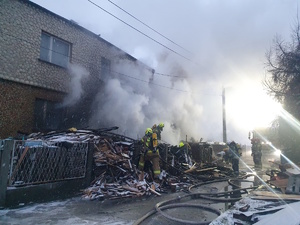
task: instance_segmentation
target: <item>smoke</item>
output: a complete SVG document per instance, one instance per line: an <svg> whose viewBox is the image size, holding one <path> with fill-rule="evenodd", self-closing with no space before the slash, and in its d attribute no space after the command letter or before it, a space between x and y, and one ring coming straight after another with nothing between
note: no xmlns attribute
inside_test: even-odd
<svg viewBox="0 0 300 225"><path fill-rule="evenodd" d="M201 137L218 141L222 139L222 102L221 98L222 86L226 87L227 119L228 139L248 143L247 135L249 130L245 125L255 122L260 115L255 114L265 112L269 104L260 105L263 96L261 80L264 75L265 50L271 46L274 35L278 34L287 40L290 35L291 27L297 13L299 0L266 0L222 1L218 0L202 1L176 1L172 0L158 1L116 1L119 6L127 10L141 20L194 54L192 55L155 34L140 24L126 16L115 7L104 0L101 5L109 11L153 38L197 63L197 66L170 52L178 60L171 60L170 55L162 51L162 47L121 23L113 17L100 12L98 8L87 2L83 4L70 0L62 2L58 0L47 1L39 0L31 0L67 18L73 18L85 27L95 33L99 34L114 45L153 68L158 72L180 76L178 77L168 77L150 73L141 70L138 65L119 62L117 71L131 76L135 78L153 82L173 89L164 88L113 73L110 78L116 81L105 80L107 85L114 85L123 92L122 100L127 95L127 103L115 105L112 99L117 100L112 90L105 90L105 93L99 93L95 101L95 113L89 122L95 126L102 124L123 124L127 121L138 121L119 132L135 137L144 133L145 128L161 121L166 123L162 138L176 140L181 138L185 139L185 135L192 136L197 140ZM112 114L116 115L123 110L129 112L128 117L106 120L104 116ZM130 119L132 115L127 106L132 99L137 102L132 107L138 119L134 120ZM117 112L108 110L112 105ZM185 90L186 92L175 91L175 89ZM83 16L82 10L89 12ZM111 104L105 103L103 99L107 100ZM67 7L61 7L63 3Z"/></svg>
<svg viewBox="0 0 300 225"><path fill-rule="evenodd" d="M142 112L142 107L148 103L148 97L142 94L133 93L135 91L128 86L122 86L120 80L116 79L109 79L102 93L98 93L96 100L96 113L92 117L90 121L90 127L96 128L103 127L116 126L120 127L120 133L132 136L132 134L136 133L139 126L144 123L145 117Z"/></svg>
<svg viewBox="0 0 300 225"><path fill-rule="evenodd" d="M70 90L68 94L65 98L61 106L62 107L72 106L79 101L81 97L83 94L83 89L82 84L85 78L86 78L89 76L89 72L83 67L78 65L73 64L69 64L68 69L71 79L69 85L69 90Z"/></svg>
<svg viewBox="0 0 300 225"><path fill-rule="evenodd" d="M182 67L165 54L158 59L149 59L154 62L160 60L161 64L167 65L172 76L166 76L153 73L151 69L140 63L121 60L114 64L110 78L106 80L104 89L98 93L94 103L95 106L94 113L89 122L90 126L94 128L115 126L119 127L118 133L135 138L141 138L148 127L161 122L165 124L164 130L162 134L162 140L174 145L178 144L180 140L193 138L197 140L203 138L215 140L217 136L215 131L212 136L207 127L203 126L203 122L206 112L201 102L208 96L202 96L192 92L193 79L189 80L190 74ZM219 136L221 132L217 132Z"/></svg>

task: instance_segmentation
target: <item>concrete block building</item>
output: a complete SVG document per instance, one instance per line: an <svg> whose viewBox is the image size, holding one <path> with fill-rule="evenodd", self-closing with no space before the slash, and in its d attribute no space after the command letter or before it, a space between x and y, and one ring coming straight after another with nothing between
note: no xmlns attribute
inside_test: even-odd
<svg viewBox="0 0 300 225"><path fill-rule="evenodd" d="M82 27L75 22L64 18L28 0L1 0L0 5L0 139L17 135L17 133L29 133L35 131L41 131L64 128L70 126L84 127L87 123L86 119L91 112L92 96L103 87L103 78L112 74L111 69L114 63L120 60L141 65L148 72L153 73L152 69L146 66L131 56L94 33ZM61 104L69 93L71 88L70 83L73 75L70 69L74 65L82 68L89 73L88 78L82 79L84 95L71 107L62 107Z"/></svg>

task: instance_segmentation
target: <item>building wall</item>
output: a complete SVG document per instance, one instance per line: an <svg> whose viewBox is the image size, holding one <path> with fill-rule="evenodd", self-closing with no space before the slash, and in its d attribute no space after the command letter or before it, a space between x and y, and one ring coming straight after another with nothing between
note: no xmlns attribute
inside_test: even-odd
<svg viewBox="0 0 300 225"><path fill-rule="evenodd" d="M63 98L64 94L59 92L55 92L35 87L29 85L14 83L16 82L6 81L0 78L0 107L1 105L0 114L0 139L6 138L9 136L16 136L18 131L25 133L29 133L32 132L34 121L34 106L36 98L39 98L47 100L56 102L60 102Z"/></svg>
<svg viewBox="0 0 300 225"><path fill-rule="evenodd" d="M5 79L64 92L68 90L68 83L71 77L67 69L39 60L40 54L41 33L44 31L59 38L71 43L71 63L83 66L89 70L94 78L100 78L101 61L101 57L105 57L112 60L117 53L121 54L121 51L98 36L87 30L79 26L28 1L8 0L4 0L0 2L0 25L1 29L0 42L1 55L0 66L1 66L0 77Z"/></svg>
<svg viewBox="0 0 300 225"><path fill-rule="evenodd" d="M111 62L112 68L114 63L132 63L141 65L149 72L150 68L142 64L125 52L103 39L99 36L73 22L68 20L45 9L36 4L26 0L0 0L0 7L0 90L1 94L0 103L0 137L3 138L7 136L15 135L17 130L28 132L32 131L34 118L34 102L36 98L54 101L62 101L65 95L69 94L71 89L70 83L73 75L70 70L44 61L40 59L41 33L46 32L71 44L71 50L70 65L80 66L89 72L89 76L82 81L83 93L79 101L68 110L72 114L72 118L69 118L67 126L73 126L79 119L81 128L87 122L92 105L94 96L102 89L104 84L101 72L101 62L103 58Z"/></svg>

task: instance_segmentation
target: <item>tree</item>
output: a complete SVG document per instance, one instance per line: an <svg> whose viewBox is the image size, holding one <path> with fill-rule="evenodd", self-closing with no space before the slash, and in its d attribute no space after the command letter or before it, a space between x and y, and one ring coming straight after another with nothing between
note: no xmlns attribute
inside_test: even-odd
<svg viewBox="0 0 300 225"><path fill-rule="evenodd" d="M300 117L300 25L298 20L297 23L292 31L291 42L287 43L277 36L274 41L273 45L266 55L267 61L267 74L264 81L264 84L269 94L282 104L283 108L299 121ZM300 162L300 132L295 129L285 117L278 117L278 136L280 147L284 149L284 154L295 162Z"/></svg>

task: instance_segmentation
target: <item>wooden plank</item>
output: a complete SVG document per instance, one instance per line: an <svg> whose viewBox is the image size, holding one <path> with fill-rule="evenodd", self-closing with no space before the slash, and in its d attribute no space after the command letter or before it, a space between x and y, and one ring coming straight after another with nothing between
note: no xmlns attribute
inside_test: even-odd
<svg viewBox="0 0 300 225"><path fill-rule="evenodd" d="M259 200L272 201L279 200L283 200L288 201L286 200L296 201L300 201L300 197L296 198L291 197L289 198L283 198L264 196L251 196L250 195L251 199Z"/></svg>
<svg viewBox="0 0 300 225"><path fill-rule="evenodd" d="M283 199L290 200L288 199L293 200L300 200L300 195L284 194L276 194L271 192L265 191L254 191L253 190L252 195L256 195L254 196L257 200L257 197L255 196L267 197L265 198L274 199Z"/></svg>
<svg viewBox="0 0 300 225"><path fill-rule="evenodd" d="M199 170L195 170L198 172L203 172L217 169L217 167L210 167L212 168L207 168Z"/></svg>
<svg viewBox="0 0 300 225"><path fill-rule="evenodd" d="M150 187L149 186L149 191L150 191L158 196L161 196L161 194L155 191L155 190Z"/></svg>
<svg viewBox="0 0 300 225"><path fill-rule="evenodd" d="M282 187L286 188L288 183L288 179L277 179L275 180L270 180L269 183L279 188L283 188Z"/></svg>

